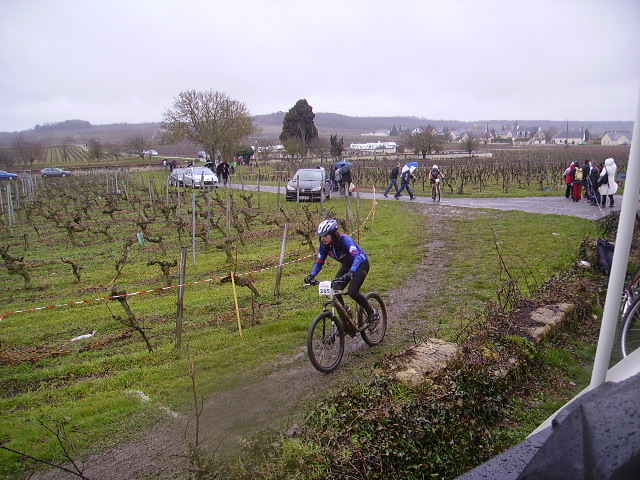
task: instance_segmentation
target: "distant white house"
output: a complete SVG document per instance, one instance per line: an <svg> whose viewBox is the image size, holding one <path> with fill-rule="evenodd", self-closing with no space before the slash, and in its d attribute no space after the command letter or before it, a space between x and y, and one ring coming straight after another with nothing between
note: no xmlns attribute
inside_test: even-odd
<svg viewBox="0 0 640 480"><path fill-rule="evenodd" d="M585 134L584 130L578 131L565 131L558 132L552 139L552 144L573 145L577 145L585 142Z"/></svg>
<svg viewBox="0 0 640 480"><path fill-rule="evenodd" d="M351 143L349 148L357 152L389 153L396 153L397 147L397 142L379 142L359 143Z"/></svg>
<svg viewBox="0 0 640 480"><path fill-rule="evenodd" d="M513 142L513 132L510 130L505 129L501 129L496 131L494 136L493 143L512 144Z"/></svg>
<svg viewBox="0 0 640 480"><path fill-rule="evenodd" d="M546 138L544 133L541 127L533 126L535 127L522 127L518 126L515 131L513 135L513 140L519 144L534 145L540 145L546 143Z"/></svg>
<svg viewBox="0 0 640 480"><path fill-rule="evenodd" d="M631 145L632 134L629 132L614 132L606 132L603 136L601 141L601 145L614 146L627 145Z"/></svg>

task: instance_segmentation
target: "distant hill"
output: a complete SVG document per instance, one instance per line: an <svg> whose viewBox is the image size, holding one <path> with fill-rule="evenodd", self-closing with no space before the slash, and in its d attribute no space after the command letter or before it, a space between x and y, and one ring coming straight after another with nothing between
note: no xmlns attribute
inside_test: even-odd
<svg viewBox="0 0 640 480"><path fill-rule="evenodd" d="M437 127L447 127L453 130L469 129L476 126L500 129L504 126L510 130L516 123L522 127L538 126L545 130L552 127L565 131L567 127L567 121L537 120L481 120L470 122L451 120L437 120L411 116L379 117L355 117L332 113L315 113L315 125L320 130L336 130L331 133L340 133L340 131L358 132L362 134L375 132L381 130L390 130L395 126L404 130L429 125ZM593 121L569 121L569 130L579 130L583 128L587 128L596 133L603 133L607 131L631 131L633 127L633 121L609 121L605 122ZM278 112L270 114L253 116L256 124L263 127L276 126L281 129L284 118L286 112Z"/></svg>
<svg viewBox="0 0 640 480"><path fill-rule="evenodd" d="M516 124L525 127L539 126L544 130L554 127L559 130L567 130L567 121L533 120L522 121L514 120L481 120L474 122L467 122L447 120L437 120L408 116L384 117L354 117L340 114L319 112L315 114L315 123L322 138L334 134L344 136L346 143L380 130L390 130L394 127L404 130L429 125L457 130L479 127L499 130L504 127L510 129ZM9 145L18 134L31 141L39 141L48 145L67 143L83 144L94 138L109 144L120 144L129 138L139 135L149 139L151 144L159 143L156 136L160 127L160 122L134 124L122 123L102 125L95 125L83 120L67 120L62 122L37 126L33 129L17 132L0 132L0 145ZM569 121L569 130L580 130L587 127L592 133L602 134L606 131L633 131L633 121L610 121L606 122L586 121ZM254 116L254 123L262 129L261 137L276 141L281 131L285 112L277 112L269 114Z"/></svg>

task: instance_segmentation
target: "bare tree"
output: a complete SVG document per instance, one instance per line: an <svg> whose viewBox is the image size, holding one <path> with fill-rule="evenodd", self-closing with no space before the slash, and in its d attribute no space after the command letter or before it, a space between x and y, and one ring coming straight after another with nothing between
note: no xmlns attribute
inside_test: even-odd
<svg viewBox="0 0 640 480"><path fill-rule="evenodd" d="M559 131L557 128L553 126L543 131L544 135L545 135L545 139L547 143L551 143L553 138Z"/></svg>
<svg viewBox="0 0 640 480"><path fill-rule="evenodd" d="M13 149L16 157L23 163L33 165L33 163L43 157L46 152L44 147L41 143L28 141L20 134L13 143Z"/></svg>
<svg viewBox="0 0 640 480"><path fill-rule="evenodd" d="M305 146L303 140L297 137L289 137L283 140L283 145L287 153L287 154L291 155L292 161L296 155L300 155L300 156L304 155L305 150Z"/></svg>
<svg viewBox="0 0 640 480"><path fill-rule="evenodd" d="M477 149L480 140L476 133L472 132L468 132L465 139L463 143L464 145L464 149L468 152L469 156L472 156L472 152Z"/></svg>
<svg viewBox="0 0 640 480"><path fill-rule="evenodd" d="M93 138L89 140L87 145L88 149L89 158L98 160L102 158L105 154L105 149L101 142L97 138Z"/></svg>
<svg viewBox="0 0 640 480"><path fill-rule="evenodd" d="M0 166L7 168L12 166L13 164L13 157L9 149L1 148L0 149Z"/></svg>
<svg viewBox="0 0 640 480"><path fill-rule="evenodd" d="M420 153L425 160L427 154L437 150L441 149L445 139L440 135L438 135L435 129L432 125L428 125L417 128L413 131L407 133L405 138L407 143L416 153Z"/></svg>
<svg viewBox="0 0 640 480"><path fill-rule="evenodd" d="M148 142L145 137L139 135L130 138L125 141L125 147L129 150L141 157L141 159L144 159L144 153L146 149L147 151L148 146Z"/></svg>
<svg viewBox="0 0 640 480"><path fill-rule="evenodd" d="M325 138L320 137L316 137L310 141L309 145L309 149L314 156L320 157L321 160L328 158L331 153L332 144ZM341 154L337 154L338 157Z"/></svg>
<svg viewBox="0 0 640 480"><path fill-rule="evenodd" d="M232 99L223 93L212 90L201 92L192 90L180 93L175 100L172 108L165 111L161 128L161 139L163 143L178 143L185 140L202 146L215 159L218 152L226 159L231 159L237 147L243 139L257 132L250 114L244 103Z"/></svg>

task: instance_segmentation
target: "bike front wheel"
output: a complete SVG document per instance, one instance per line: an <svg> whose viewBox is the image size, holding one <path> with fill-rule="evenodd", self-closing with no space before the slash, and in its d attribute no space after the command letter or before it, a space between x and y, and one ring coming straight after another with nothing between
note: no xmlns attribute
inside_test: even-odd
<svg viewBox="0 0 640 480"><path fill-rule="evenodd" d="M639 296L628 309L622 318L619 339L619 347L620 355L623 359L636 349L640 347L640 298Z"/></svg>
<svg viewBox="0 0 640 480"><path fill-rule="evenodd" d="M323 373L329 373L336 369L342 359L345 343L345 336L342 324L335 319L331 312L323 312L316 317L309 328L307 335L307 350L309 358L313 366L319 371Z"/></svg>
<svg viewBox="0 0 640 480"><path fill-rule="evenodd" d="M375 325L368 326L361 331L362 339L370 346L375 346L382 342L387 329L387 316L386 307L380 295L374 292L371 292L365 295L371 307L378 311L379 318ZM362 308L358 308L358 325L361 326L367 322L367 316L365 311Z"/></svg>

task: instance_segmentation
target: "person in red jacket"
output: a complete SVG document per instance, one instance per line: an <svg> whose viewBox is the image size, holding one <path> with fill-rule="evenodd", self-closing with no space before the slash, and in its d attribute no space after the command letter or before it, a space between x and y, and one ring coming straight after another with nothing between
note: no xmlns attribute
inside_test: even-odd
<svg viewBox="0 0 640 480"><path fill-rule="evenodd" d="M575 168L575 164L573 161L564 173L564 182L566 185L565 197L568 199L570 198L572 189L572 184L574 180Z"/></svg>

